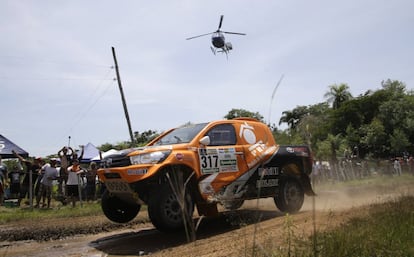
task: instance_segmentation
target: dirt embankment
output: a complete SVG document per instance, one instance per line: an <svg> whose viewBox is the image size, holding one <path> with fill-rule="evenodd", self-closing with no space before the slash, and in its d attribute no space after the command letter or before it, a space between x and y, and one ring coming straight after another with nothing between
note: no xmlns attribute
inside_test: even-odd
<svg viewBox="0 0 414 257"><path fill-rule="evenodd" d="M255 250L286 247L289 233L297 237L307 237L311 235L314 229L323 230L334 227L357 215L364 215L367 211L366 205L391 199L403 194L414 194L414 190L411 185L404 184L400 185L392 184L385 186L368 185L363 187L350 187L338 189L332 189L316 190L319 195L315 198L307 198L302 211L294 215L286 216L277 211L272 199L255 200L246 202L239 211L225 213L219 217L203 219L197 231L197 241L188 244L184 233L174 234L163 234L154 229L148 221L147 212L141 212L134 222L122 225L111 223L104 216L75 218L63 220L47 220L35 223L26 221L0 226L0 256L135 256L140 255L163 256L252 256L253 245L257 246Z"/></svg>

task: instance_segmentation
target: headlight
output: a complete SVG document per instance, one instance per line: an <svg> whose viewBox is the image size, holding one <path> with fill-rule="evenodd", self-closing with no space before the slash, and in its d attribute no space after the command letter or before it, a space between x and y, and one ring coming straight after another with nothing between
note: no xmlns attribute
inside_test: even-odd
<svg viewBox="0 0 414 257"><path fill-rule="evenodd" d="M166 151L158 151L149 153L141 154L133 156L130 157L131 164L154 164L159 163L165 160L171 152L170 150Z"/></svg>

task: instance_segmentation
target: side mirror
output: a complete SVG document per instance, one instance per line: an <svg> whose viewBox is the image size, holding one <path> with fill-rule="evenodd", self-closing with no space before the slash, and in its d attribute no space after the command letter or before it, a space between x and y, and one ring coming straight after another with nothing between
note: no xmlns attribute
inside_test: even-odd
<svg viewBox="0 0 414 257"><path fill-rule="evenodd" d="M208 146L210 143L210 137L208 136L204 136L204 137L200 139L199 143L205 146Z"/></svg>

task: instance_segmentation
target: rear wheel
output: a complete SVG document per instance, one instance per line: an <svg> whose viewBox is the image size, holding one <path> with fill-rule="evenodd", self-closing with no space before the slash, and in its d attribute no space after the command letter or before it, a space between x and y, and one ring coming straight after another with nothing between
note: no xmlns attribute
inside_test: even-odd
<svg viewBox="0 0 414 257"><path fill-rule="evenodd" d="M125 223L130 221L134 219L139 212L142 205L136 204L132 204L123 200L116 196L111 194L107 190L102 194L101 205L102 209L106 217L110 220L114 222L121 223Z"/></svg>
<svg viewBox="0 0 414 257"><path fill-rule="evenodd" d="M187 190L184 192L179 192L175 195L169 184L161 184L160 186L153 190L149 199L148 206L148 213L152 223L158 230L167 232L176 230L180 229L184 226L184 222L188 222L191 221L194 208L194 205L191 196Z"/></svg>
<svg viewBox="0 0 414 257"><path fill-rule="evenodd" d="M300 184L296 179L290 178L285 178L287 179L282 179L279 188L278 194L274 197L274 201L278 209L283 212L289 213L293 213L298 212L301 208L303 204L304 200L304 192Z"/></svg>

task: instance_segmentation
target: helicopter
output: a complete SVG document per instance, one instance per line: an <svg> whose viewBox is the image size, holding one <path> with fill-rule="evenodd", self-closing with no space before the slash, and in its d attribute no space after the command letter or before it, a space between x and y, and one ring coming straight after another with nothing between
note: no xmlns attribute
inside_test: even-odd
<svg viewBox="0 0 414 257"><path fill-rule="evenodd" d="M244 33L222 31L220 30L222 25L224 15L221 15L219 25L217 30L216 31L188 38L185 40L190 40L196 38L212 34L211 40L212 44L214 47L210 46L211 49L214 54L216 54L216 52L221 52L226 54L226 57L229 52L229 51L233 49L231 42L226 42L225 39L224 34L247 35Z"/></svg>

